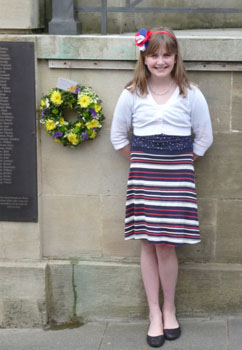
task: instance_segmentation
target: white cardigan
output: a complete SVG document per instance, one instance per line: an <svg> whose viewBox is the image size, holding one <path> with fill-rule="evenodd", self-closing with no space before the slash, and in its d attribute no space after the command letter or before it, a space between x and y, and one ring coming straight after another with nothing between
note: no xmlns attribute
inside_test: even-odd
<svg viewBox="0 0 242 350"><path fill-rule="evenodd" d="M160 105L156 103L149 92L145 98L140 97L135 93L131 93L126 89L122 92L115 108L111 130L111 141L115 149L120 149L129 144L128 133L132 124L134 136L144 136L162 134L178 136L186 136L191 135L192 131L195 135L193 145L193 152L200 156L203 155L213 142L212 129L210 117L207 103L202 93L196 86L192 85L191 89L189 89L186 99L179 92L178 86L170 98L165 104Z"/></svg>

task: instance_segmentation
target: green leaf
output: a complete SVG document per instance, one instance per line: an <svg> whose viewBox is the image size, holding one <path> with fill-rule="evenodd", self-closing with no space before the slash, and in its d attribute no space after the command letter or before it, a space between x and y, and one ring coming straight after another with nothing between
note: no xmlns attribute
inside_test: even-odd
<svg viewBox="0 0 242 350"><path fill-rule="evenodd" d="M68 128L64 125L60 127L59 130L64 133L67 129Z"/></svg>
<svg viewBox="0 0 242 350"><path fill-rule="evenodd" d="M74 129L74 132L77 133L80 131L80 127L76 126Z"/></svg>

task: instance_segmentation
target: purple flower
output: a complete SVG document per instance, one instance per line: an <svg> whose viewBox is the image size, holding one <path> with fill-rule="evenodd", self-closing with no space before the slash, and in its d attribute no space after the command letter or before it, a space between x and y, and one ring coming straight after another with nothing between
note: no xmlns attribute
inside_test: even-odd
<svg viewBox="0 0 242 350"><path fill-rule="evenodd" d="M89 111L95 119L96 115L97 117L97 114L95 110L91 108L90 107Z"/></svg>
<svg viewBox="0 0 242 350"><path fill-rule="evenodd" d="M77 94L80 90L81 92L81 88L77 86L75 90L75 94Z"/></svg>
<svg viewBox="0 0 242 350"><path fill-rule="evenodd" d="M61 132L56 132L51 136L56 139L62 137L63 135L63 133Z"/></svg>
<svg viewBox="0 0 242 350"><path fill-rule="evenodd" d="M88 134L85 132L83 132L82 135L83 140L88 140Z"/></svg>
<svg viewBox="0 0 242 350"><path fill-rule="evenodd" d="M42 118L43 117L45 117L45 114L43 110L41 113Z"/></svg>

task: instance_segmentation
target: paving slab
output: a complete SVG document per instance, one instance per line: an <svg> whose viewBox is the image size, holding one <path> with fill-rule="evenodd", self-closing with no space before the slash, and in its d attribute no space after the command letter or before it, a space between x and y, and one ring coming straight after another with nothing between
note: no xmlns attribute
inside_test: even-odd
<svg viewBox="0 0 242 350"><path fill-rule="evenodd" d="M0 329L0 349L3 350L98 350L106 327L106 323L90 323L75 329L56 330L54 331L50 330L46 331L41 329Z"/></svg>
<svg viewBox="0 0 242 350"><path fill-rule="evenodd" d="M236 318L232 319L229 319L228 321L228 325L229 343L229 350L238 350L242 348L242 319L240 318Z"/></svg>
<svg viewBox="0 0 242 350"><path fill-rule="evenodd" d="M147 323L132 323L126 322L128 323L115 323L109 324L106 330L100 350L143 350L149 349L146 342L146 334L148 326Z"/></svg>
<svg viewBox="0 0 242 350"><path fill-rule="evenodd" d="M0 329L0 350L153 350L146 343L146 334L148 326L148 321L117 322L91 322L79 328L54 331L53 330L45 331L41 329ZM242 318L231 318L207 319L180 319L180 323L182 328L182 337L175 341L166 341L161 350L237 350L241 348L242 338Z"/></svg>
<svg viewBox="0 0 242 350"><path fill-rule="evenodd" d="M227 350L227 333L226 320L220 320L192 319L190 320L181 320L180 322L182 329L182 334L181 338L175 341L166 341L162 349L167 350L179 350L183 349L190 350ZM146 334L148 326L147 323L143 323L131 324L127 323L117 324L113 323L108 325L102 343L100 350L149 350L153 349L146 344Z"/></svg>
<svg viewBox="0 0 242 350"><path fill-rule="evenodd" d="M197 320L190 319L192 320L184 320L180 322L182 329L182 335L179 339L174 342L166 342L163 348L165 350L179 350L183 349L190 350L228 350L227 345L227 324L226 320L211 320L203 319Z"/></svg>

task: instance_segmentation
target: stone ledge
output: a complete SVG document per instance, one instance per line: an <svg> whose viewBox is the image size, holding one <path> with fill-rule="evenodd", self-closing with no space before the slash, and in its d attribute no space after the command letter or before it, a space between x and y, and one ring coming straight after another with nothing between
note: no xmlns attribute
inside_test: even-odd
<svg viewBox="0 0 242 350"><path fill-rule="evenodd" d="M141 277L139 264L135 263L122 263L116 260L104 261L81 261L73 264L73 269L65 267L65 276L60 272L63 267L54 261L49 261L49 268L52 273L52 285L57 287L51 298L52 312L50 319L58 322L57 315L59 314L68 315L67 308L60 300L73 300L73 290L72 286L75 286L76 299L73 301L75 310L75 316L86 320L113 319L141 319L147 317L147 307L143 284ZM193 317L219 315L236 315L241 314L242 310L240 296L240 292L242 285L242 265L224 264L188 264L180 266L179 278L177 289L177 311L180 316L191 316ZM70 282L70 273L74 279ZM67 322L71 319L61 320Z"/></svg>
<svg viewBox="0 0 242 350"><path fill-rule="evenodd" d="M0 41L34 41L36 45L37 59L43 59L104 60L133 61L137 59L139 53L134 44L134 34L122 35L72 35L68 36L62 35L8 35L0 34ZM180 43L184 61L195 61L238 62L242 61L242 29L232 29L220 30L185 30L175 31Z"/></svg>
<svg viewBox="0 0 242 350"><path fill-rule="evenodd" d="M43 327L47 322L66 323L74 320L127 319L142 319L147 317L147 305L139 265L136 259L107 259L101 257L94 260L46 260L42 262L0 262L0 327ZM180 265L179 276L177 288L177 312L180 317L193 317L223 315L242 315L241 301L242 275L242 265L236 264L193 264Z"/></svg>
<svg viewBox="0 0 242 350"><path fill-rule="evenodd" d="M47 323L48 317L46 287L46 268L47 264L43 262L15 262L0 262L0 327L39 327Z"/></svg>

